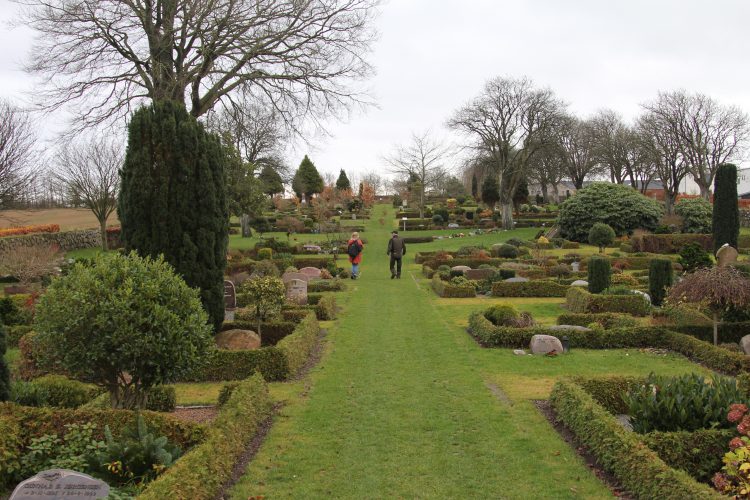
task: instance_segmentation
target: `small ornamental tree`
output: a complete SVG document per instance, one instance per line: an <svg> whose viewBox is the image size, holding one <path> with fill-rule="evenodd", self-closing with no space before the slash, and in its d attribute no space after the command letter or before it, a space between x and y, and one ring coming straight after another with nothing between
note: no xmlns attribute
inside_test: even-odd
<svg viewBox="0 0 750 500"><path fill-rule="evenodd" d="M613 228L607 224L603 223L595 223L591 228L588 235L588 239L589 243L598 247L599 249L599 253L604 253L606 247L614 242L616 236Z"/></svg>
<svg viewBox="0 0 750 500"><path fill-rule="evenodd" d="M660 306L666 296L667 290L673 285L673 276L672 261L668 259L652 259L649 264L649 292L653 305Z"/></svg>
<svg viewBox="0 0 750 500"><path fill-rule="evenodd" d="M588 289L590 293L600 293L610 287L611 271L611 265L609 259L597 257L593 257L589 260L588 267Z"/></svg>
<svg viewBox="0 0 750 500"><path fill-rule="evenodd" d="M255 315L257 323L257 333L261 337L261 323L280 312L285 299L286 291L283 281L279 278L268 276L260 276L251 279L242 284L242 292L247 294L249 302L255 310Z"/></svg>
<svg viewBox="0 0 750 500"><path fill-rule="evenodd" d="M686 302L700 305L709 309L712 315L714 344L718 344L718 326L722 313L732 307L741 309L750 305L750 280L742 275L738 270L730 266L697 269L694 273L685 276L669 290L667 298L668 302L675 305Z"/></svg>
<svg viewBox="0 0 750 500"><path fill-rule="evenodd" d="M0 321L0 402L9 400L10 396L10 376L8 367L4 357L7 345L5 325Z"/></svg>
<svg viewBox="0 0 750 500"><path fill-rule="evenodd" d="M74 376L97 384L109 391L112 408L144 408L149 388L171 382L189 373L200 364L211 342L211 330L197 290L189 287L162 258L139 257L134 251L128 255L116 254L98 254L91 265L76 264L66 276L54 280L36 306L35 325L39 341L49 355L49 362L53 362Z"/></svg>
<svg viewBox="0 0 750 500"><path fill-rule="evenodd" d="M491 176L487 176L484 180L482 184L482 191L481 196L482 200L490 209L494 209L495 205L496 205L500 198L499 185L497 179Z"/></svg>
<svg viewBox="0 0 750 500"><path fill-rule="evenodd" d="M341 168L340 173L335 186L337 191L351 190L351 185L350 181L347 176L345 171Z"/></svg>
<svg viewBox="0 0 750 500"><path fill-rule="evenodd" d="M730 164L723 164L718 167L715 178L714 191L713 222L714 246L714 253L725 244L738 248L739 229L740 225L737 188L737 167Z"/></svg>

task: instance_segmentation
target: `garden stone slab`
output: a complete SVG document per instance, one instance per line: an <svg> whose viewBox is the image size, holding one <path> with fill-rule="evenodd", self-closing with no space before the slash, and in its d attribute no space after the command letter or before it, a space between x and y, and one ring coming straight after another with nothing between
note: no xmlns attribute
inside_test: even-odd
<svg viewBox="0 0 750 500"><path fill-rule="evenodd" d="M233 329L229 330L223 331L216 335L215 340L217 347L228 350L252 350L259 349L261 345L261 340L257 333L250 330Z"/></svg>
<svg viewBox="0 0 750 500"><path fill-rule="evenodd" d="M548 335L535 335L531 337L530 346L531 354L546 354L554 351L558 354L563 354L563 348L560 340L556 337Z"/></svg>
<svg viewBox="0 0 750 500"><path fill-rule="evenodd" d="M589 332L593 330L590 328L578 325L554 325L546 327L548 330L557 331L568 331Z"/></svg>
<svg viewBox="0 0 750 500"><path fill-rule="evenodd" d="M589 283L587 281L583 280L574 280L576 281L572 282L570 286L584 287L588 287Z"/></svg>
<svg viewBox="0 0 750 500"><path fill-rule="evenodd" d="M527 278L521 277L513 277L505 280L504 281L504 282L511 283L523 283L531 281Z"/></svg>
<svg viewBox="0 0 750 500"><path fill-rule="evenodd" d="M317 268L313 267L306 267L301 269L300 268L299 272L306 275L310 278L315 279L317 279L321 277L321 270Z"/></svg>
<svg viewBox="0 0 750 500"><path fill-rule="evenodd" d="M642 291L638 290L633 290L633 293L637 295L641 295L648 303L650 306L651 302L652 304L650 295Z"/></svg>

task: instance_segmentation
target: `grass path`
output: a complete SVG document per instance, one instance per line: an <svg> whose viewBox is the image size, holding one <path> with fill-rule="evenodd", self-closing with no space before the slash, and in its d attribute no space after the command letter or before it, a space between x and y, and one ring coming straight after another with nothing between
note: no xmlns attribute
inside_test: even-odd
<svg viewBox="0 0 750 500"><path fill-rule="evenodd" d="M323 363L311 376L309 393L289 400L260 451L233 492L233 498L241 499L261 495L271 498L475 497L516 498L545 497L602 498L610 495L528 403L511 406L498 400L484 384L482 371L474 364L476 347L467 336L453 333L437 313L430 297L407 274L401 281L389 279L385 251L389 230L371 223L366 236L371 240L364 253L361 279L350 286L351 294L345 313L331 331L329 351ZM373 222L383 215L384 206L378 206Z"/></svg>

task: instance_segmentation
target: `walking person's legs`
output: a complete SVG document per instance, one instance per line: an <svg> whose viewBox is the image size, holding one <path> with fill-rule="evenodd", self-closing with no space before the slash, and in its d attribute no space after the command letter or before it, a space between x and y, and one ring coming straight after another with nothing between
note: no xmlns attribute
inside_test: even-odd
<svg viewBox="0 0 750 500"><path fill-rule="evenodd" d="M397 271L396 276L399 280L401 277L402 259L403 258L398 258L396 259L397 263Z"/></svg>
<svg viewBox="0 0 750 500"><path fill-rule="evenodd" d="M352 279L356 279L358 277L359 273L359 265L354 263L352 263Z"/></svg>
<svg viewBox="0 0 750 500"><path fill-rule="evenodd" d="M400 259L397 259L391 255L390 259L390 263L391 279L394 279L396 276L396 272L395 268L396 262L398 260L399 264L399 272L400 270Z"/></svg>

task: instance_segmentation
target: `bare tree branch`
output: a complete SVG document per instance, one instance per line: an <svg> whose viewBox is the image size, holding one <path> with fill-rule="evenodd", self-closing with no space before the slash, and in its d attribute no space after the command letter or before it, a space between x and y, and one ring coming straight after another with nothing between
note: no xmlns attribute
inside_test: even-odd
<svg viewBox="0 0 750 500"><path fill-rule="evenodd" d="M0 209L8 208L12 203L22 198L30 189L35 177L34 166L34 150L36 139L28 115L5 100L0 100Z"/></svg>

